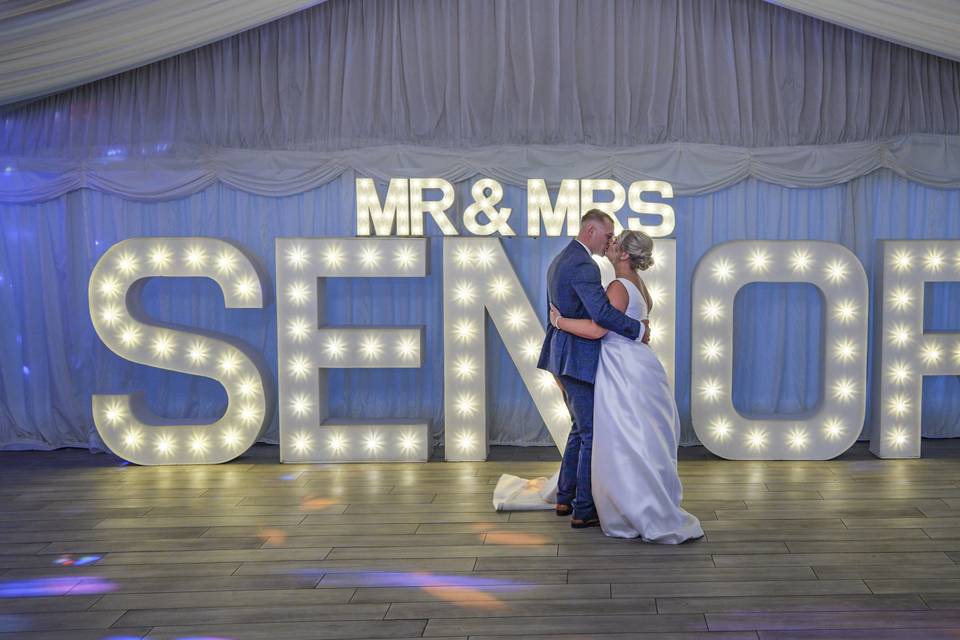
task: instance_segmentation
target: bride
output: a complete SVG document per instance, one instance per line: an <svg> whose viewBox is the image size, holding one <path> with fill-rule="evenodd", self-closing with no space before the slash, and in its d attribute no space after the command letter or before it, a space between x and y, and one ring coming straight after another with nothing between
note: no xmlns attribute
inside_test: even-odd
<svg viewBox="0 0 960 640"><path fill-rule="evenodd" d="M677 470L677 450L680 427L679 417L665 371L651 348L646 344L628 339L607 331L592 321L564 318L552 307L550 320L557 329L589 339L602 339L601 354L594 387L594 430L592 460L592 492L603 532L611 537L640 538L649 542L675 544L704 536L698 519L680 507L682 489ZM653 240L641 231L624 230L608 247L606 256L614 266L616 278L606 289L612 306L645 324L653 302L638 273L653 266ZM520 495L532 489L543 499L555 488L555 479L518 486L513 478L514 496L505 496L511 477L505 476L495 491L495 501L500 509L531 508L529 498Z"/></svg>

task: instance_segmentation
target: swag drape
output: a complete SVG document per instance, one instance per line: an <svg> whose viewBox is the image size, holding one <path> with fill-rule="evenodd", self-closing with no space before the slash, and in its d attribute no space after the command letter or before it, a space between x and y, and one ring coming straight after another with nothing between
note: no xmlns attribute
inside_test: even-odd
<svg viewBox="0 0 960 640"><path fill-rule="evenodd" d="M767 148L742 148L701 144L679 143L615 149L573 145L501 146L462 150L406 145L333 152L226 150L190 153L186 148L171 154L167 148L142 149L131 157L120 147L104 157L79 160L64 158L8 158L0 168L0 202L38 202L86 187L140 201L160 201L188 196L218 182L252 194L282 197L319 187L351 170L363 176L383 180L393 177L440 177L455 183L480 175L524 187L528 178L544 178L552 186L564 178L614 178L625 184L644 178L670 181L676 194L697 195L718 191L750 177L781 186L814 187L836 185L885 167L918 183L944 188L960 188L960 136L916 134L889 140L832 145Z"/></svg>

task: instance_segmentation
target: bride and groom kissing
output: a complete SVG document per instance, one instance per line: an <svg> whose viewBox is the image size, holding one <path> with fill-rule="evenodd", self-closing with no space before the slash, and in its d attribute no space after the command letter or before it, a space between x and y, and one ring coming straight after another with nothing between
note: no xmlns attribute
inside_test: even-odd
<svg viewBox="0 0 960 640"><path fill-rule="evenodd" d="M680 508L682 489L677 470L677 449L681 423L665 370L649 345L648 316L653 302L638 273L653 266L653 240L643 232L626 230L615 237L612 217L596 209L583 215L579 235L551 262L546 279L551 319L537 366L555 375L573 419L556 484L556 515L570 516L573 529L600 526L606 535L674 545L704 535L698 519ZM613 265L617 276L604 291L594 255L606 257ZM532 508L519 494L497 499L498 486L494 499L499 509ZM553 494L552 486L535 486L542 500Z"/></svg>

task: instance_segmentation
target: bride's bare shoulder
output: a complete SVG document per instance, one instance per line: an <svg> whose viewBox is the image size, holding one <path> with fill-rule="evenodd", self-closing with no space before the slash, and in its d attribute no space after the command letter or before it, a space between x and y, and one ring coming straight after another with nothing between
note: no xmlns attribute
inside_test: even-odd
<svg viewBox="0 0 960 640"><path fill-rule="evenodd" d="M611 304L620 311L624 311L627 307L629 302L629 294L624 284L618 280L614 280L607 286L607 296Z"/></svg>

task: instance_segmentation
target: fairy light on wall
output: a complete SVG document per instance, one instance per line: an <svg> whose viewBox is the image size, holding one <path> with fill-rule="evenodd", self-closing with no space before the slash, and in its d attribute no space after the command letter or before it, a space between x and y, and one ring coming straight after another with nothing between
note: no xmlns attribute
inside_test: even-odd
<svg viewBox="0 0 960 640"><path fill-rule="evenodd" d="M424 277L427 271L426 239L415 238L277 238L276 243L278 354L281 462L360 462L427 461L431 448L428 422L400 419L388 421L331 419L329 415L327 373L331 368L420 368L422 361L423 327L325 327L325 278Z"/></svg>
<svg viewBox="0 0 960 640"><path fill-rule="evenodd" d="M571 422L559 389L547 373L537 369L533 346L538 357L545 334L540 318L534 311L499 239L465 238L444 240L444 370L445 456L448 461L481 461L486 459L488 451L487 424L487 393L485 381L485 336L486 316L490 317L546 425L555 443L562 448L569 432ZM473 283L471 296L467 300L459 287L463 283ZM564 411L555 411L559 405Z"/></svg>
<svg viewBox="0 0 960 640"><path fill-rule="evenodd" d="M960 333L925 333L923 327L925 282L960 282L960 241L932 240L900 241L882 241L881 251L883 258L877 289L882 296L877 305L880 309L879 354L877 359L875 379L880 378L879 392L874 394L874 415L878 417L871 437L870 450L880 458L919 458L921 451L921 405L923 376L960 375ZM951 262L949 256L958 258Z"/></svg>
<svg viewBox="0 0 960 640"><path fill-rule="evenodd" d="M271 417L263 381L270 380L263 366L246 353L243 344L229 336L201 334L148 322L141 306L142 281L154 277L208 277L222 288L226 308L261 308L264 283L251 261L240 250L226 241L210 238L157 237L124 239L107 250L94 268L88 284L89 310L95 331L109 349L126 360L166 370L207 377L218 381L227 392L227 409L221 418L210 424L190 424L157 416L146 407L142 393L107 395L96 394L92 398L94 422L100 436L116 455L142 465L207 464L226 462L243 453L255 441Z"/></svg>
<svg viewBox="0 0 960 640"><path fill-rule="evenodd" d="M866 272L854 254L839 244L814 241L738 241L715 246L700 261L695 272L693 286L691 410L693 424L701 442L715 454L731 459L828 459L843 453L855 442L865 419L867 317L868 293ZM811 283L821 291L826 307L824 356L822 360L823 399L815 415L801 419L750 420L739 414L732 404L731 393L733 378L733 306L737 291L751 282Z"/></svg>

